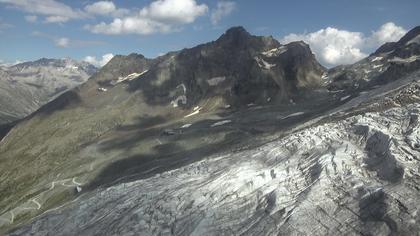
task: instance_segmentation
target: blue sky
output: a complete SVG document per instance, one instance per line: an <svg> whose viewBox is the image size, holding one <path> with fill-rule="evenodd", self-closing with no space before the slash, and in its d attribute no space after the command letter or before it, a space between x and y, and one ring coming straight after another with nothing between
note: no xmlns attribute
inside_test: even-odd
<svg viewBox="0 0 420 236"><path fill-rule="evenodd" d="M285 43L295 40L303 40L308 42L323 65L330 66L355 62L367 55L384 42L397 40L408 30L420 24L419 18L420 0L328 0L312 1L247 0L225 1L193 0L128 0L124 1L62 0L0 0L0 61L9 62L40 59L41 57L56 58L69 57L81 60L87 60L98 65L105 63L112 55L136 52L152 58L160 54L214 40L231 26L241 25L255 35L271 35Z"/></svg>

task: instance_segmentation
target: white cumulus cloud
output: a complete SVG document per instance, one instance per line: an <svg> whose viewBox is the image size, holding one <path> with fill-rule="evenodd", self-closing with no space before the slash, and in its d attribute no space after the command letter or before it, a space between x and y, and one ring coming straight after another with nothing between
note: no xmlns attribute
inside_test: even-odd
<svg viewBox="0 0 420 236"><path fill-rule="evenodd" d="M83 61L87 62L98 67L101 67L107 64L114 56L112 53L110 53L103 55L99 60L94 56L86 56Z"/></svg>
<svg viewBox="0 0 420 236"><path fill-rule="evenodd" d="M301 40L309 44L319 61L324 65L329 67L344 64L350 64L362 59L368 55L369 51L373 50L380 46L385 42L396 41L400 39L407 31L405 29L391 22L383 25L376 31L372 31L371 35L367 36L360 32L353 32L330 27L315 32L300 34L291 34L287 35L280 40L283 43Z"/></svg>
<svg viewBox="0 0 420 236"><path fill-rule="evenodd" d="M323 64L331 65L344 64L349 64L361 59L367 55L360 50L364 42L363 34L359 32L351 32L329 27L312 33L304 34L290 34L284 37L281 41L284 43L301 40L307 42L315 53L318 59Z"/></svg>
<svg viewBox="0 0 420 236"><path fill-rule="evenodd" d="M231 1L220 1L222 2L218 2L217 5L216 9L213 10L211 14L211 21L213 25L217 25L223 17L225 17L232 13L235 9L236 7L236 3Z"/></svg>
<svg viewBox="0 0 420 236"><path fill-rule="evenodd" d="M369 39L368 42L372 47L375 47L383 44L387 42L393 42L397 41L407 33L407 30L400 26L395 25L393 22L388 22L380 27L377 31L373 31L372 34Z"/></svg>
<svg viewBox="0 0 420 236"><path fill-rule="evenodd" d="M198 17L207 13L208 9L207 5L203 4L199 4L194 0L157 0L135 13L125 17L117 17L110 23L101 22L101 23L94 25L88 25L84 27L94 33L109 34L138 34L145 35L155 33L164 33L177 30L180 26L194 22Z"/></svg>
<svg viewBox="0 0 420 236"><path fill-rule="evenodd" d="M83 11L75 9L61 2L53 0L0 0L0 3L4 3L9 5L24 12L36 15L42 15L46 17L44 22L49 23L61 23L69 21L71 19L78 19L85 18L86 14Z"/></svg>
<svg viewBox="0 0 420 236"><path fill-rule="evenodd" d="M109 14L114 12L115 10L116 12L116 7L114 3L110 1L100 1L86 6L85 9L86 12L94 14L103 15Z"/></svg>
<svg viewBox="0 0 420 236"><path fill-rule="evenodd" d="M197 4L195 0L158 0L153 2L148 6L140 10L140 17L150 19L159 22L171 24L174 23L185 24L194 22L196 18L200 16L205 14L208 10L207 5L203 4Z"/></svg>
<svg viewBox="0 0 420 236"><path fill-rule="evenodd" d="M112 15L110 16L118 17L123 16L129 14L130 10L122 8L118 9L115 4L111 1L99 1L92 4L86 6L84 9L88 14L93 15L98 15L107 16Z"/></svg>

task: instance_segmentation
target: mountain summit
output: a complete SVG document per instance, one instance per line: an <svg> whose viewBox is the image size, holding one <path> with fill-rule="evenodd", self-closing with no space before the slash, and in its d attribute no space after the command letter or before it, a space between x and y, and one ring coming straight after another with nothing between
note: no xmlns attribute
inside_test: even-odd
<svg viewBox="0 0 420 236"><path fill-rule="evenodd" d="M298 98L300 92L310 87L322 86L321 77L324 69L318 63L307 45L300 43L282 45L271 37L262 37L250 35L243 27L235 27L228 30L216 41L168 55L152 62L150 67L142 79L134 80L130 85L133 90L137 89L144 90L144 94L150 94L147 99L152 100L158 99L164 102L175 102L175 105L190 107L197 106L203 100L219 100L221 106L233 105L240 106L250 103L266 103L267 100L280 102ZM157 91L170 91L167 97L156 97ZM186 99L179 99L184 95ZM155 86L150 86L152 81Z"/></svg>
<svg viewBox="0 0 420 236"><path fill-rule="evenodd" d="M218 40L222 41L225 40L234 40L232 41L246 40L252 37L252 36L246 29L241 26L236 26L238 27L233 27L227 30Z"/></svg>

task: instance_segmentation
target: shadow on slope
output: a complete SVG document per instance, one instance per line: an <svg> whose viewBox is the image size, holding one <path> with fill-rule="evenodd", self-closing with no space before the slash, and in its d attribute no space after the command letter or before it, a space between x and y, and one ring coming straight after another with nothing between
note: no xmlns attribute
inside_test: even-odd
<svg viewBox="0 0 420 236"><path fill-rule="evenodd" d="M115 135L100 143L100 152L104 153L116 150L122 151L129 157L110 163L87 187L87 191L103 186L111 186L118 183L122 183L150 177L154 175L185 166L216 154L220 154L228 152L235 152L236 150L258 146L268 141L265 137L271 139L279 137L286 131L325 112L337 104L328 104L324 100L325 104L320 104L315 108L299 115L293 116L303 107L272 106L251 108L225 112L217 114L221 119L216 120L210 119L204 119L194 122L187 128L181 128L185 123L180 122L170 123L163 117L158 117L139 118L137 124L121 126ZM146 152L137 148L153 143L151 147L152 152ZM218 121L230 121L220 126L214 126ZM314 105L308 104L306 109Z"/></svg>

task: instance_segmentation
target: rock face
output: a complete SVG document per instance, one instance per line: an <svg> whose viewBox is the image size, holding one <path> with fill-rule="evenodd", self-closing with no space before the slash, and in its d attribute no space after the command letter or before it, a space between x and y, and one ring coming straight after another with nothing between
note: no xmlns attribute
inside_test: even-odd
<svg viewBox="0 0 420 236"><path fill-rule="evenodd" d="M30 114L65 91L73 88L78 85L84 83L92 75L96 72L96 68L88 63L83 63L68 59L46 59L44 58L33 62L27 62L7 67L0 67L0 125L6 124L22 118Z"/></svg>
<svg viewBox="0 0 420 236"><path fill-rule="evenodd" d="M90 97L98 84L108 90L115 87L118 83L118 79L138 73L138 76L126 81L131 92L141 92L145 102L152 106L172 104L172 106L187 109L193 108L203 102L214 104L214 109L227 106L241 107L251 103L257 104L278 103L287 102L291 99L300 99L309 90L322 87L321 77L325 69L316 61L314 56L306 44L299 42L283 45L271 37L259 37L250 35L243 27L233 27L215 41L192 48L168 54L153 60L145 58L141 55L118 56L109 62L93 79L90 85L84 86L79 94L83 97ZM85 96L86 92L90 96Z"/></svg>
<svg viewBox="0 0 420 236"><path fill-rule="evenodd" d="M252 36L241 27L236 27L229 30L216 41L181 51L164 63L160 63L144 77L160 78L155 82L159 85L147 86L143 79L133 82L133 88L141 88L148 87L146 92L150 100L157 102L175 101L180 96L186 96L174 105L188 107L194 106L201 100L219 100L220 105L243 106L250 103L261 104L267 104L267 100L275 102L283 102L298 98L305 89L316 87L321 87L321 76L324 70L315 59L308 46L303 43L293 43L286 45L281 45L271 37L260 37ZM169 91L169 95L156 97L157 90Z"/></svg>
<svg viewBox="0 0 420 236"><path fill-rule="evenodd" d="M115 57L86 83L61 95L12 129L0 142L0 187L0 232L12 235L67 235L71 234L90 235L257 235L341 235L412 235L419 231L419 134L420 68L380 83L370 74L361 78L355 68L362 64L373 68L380 59L368 58L354 65L326 72L316 61L308 46L300 41L281 46L274 38L253 36L240 27L234 27L215 41L152 59L136 54ZM354 77L342 77L344 91L338 91L337 77L344 71L355 71Z"/></svg>

